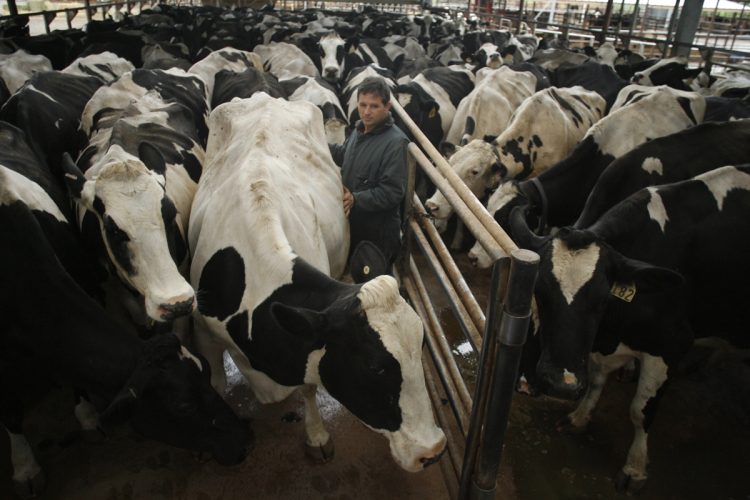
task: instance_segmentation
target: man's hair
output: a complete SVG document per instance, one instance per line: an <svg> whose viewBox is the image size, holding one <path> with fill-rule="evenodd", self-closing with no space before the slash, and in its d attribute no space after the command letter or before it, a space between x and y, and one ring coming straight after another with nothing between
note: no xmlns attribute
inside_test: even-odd
<svg viewBox="0 0 750 500"><path fill-rule="evenodd" d="M362 94L366 93L369 94L375 94L381 98L384 105L390 101L391 93L386 81L381 77L375 76L371 76L364 79L358 87L357 98Z"/></svg>

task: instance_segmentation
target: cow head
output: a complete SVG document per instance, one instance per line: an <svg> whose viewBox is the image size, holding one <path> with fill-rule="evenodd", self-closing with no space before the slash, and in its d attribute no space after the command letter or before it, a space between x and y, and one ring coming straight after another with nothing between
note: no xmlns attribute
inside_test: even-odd
<svg viewBox="0 0 750 500"><path fill-rule="evenodd" d="M605 312L613 301L648 299L650 293L679 285L684 279L676 272L623 256L588 230L563 228L553 237L539 237L529 230L522 209L516 208L511 215L511 231L518 246L536 251L540 257L539 273L535 291L540 323L541 356L537 368L537 381L541 391L551 396L566 399L578 399L584 394L588 383L588 359Z"/></svg>
<svg viewBox="0 0 750 500"><path fill-rule="evenodd" d="M635 73L631 79L631 83L647 86L653 86L666 85L681 90L690 90L683 80L696 77L702 70L700 67L692 70L687 69L688 62L686 57L682 56L661 60L647 69Z"/></svg>
<svg viewBox="0 0 750 500"><path fill-rule="evenodd" d="M211 453L219 463L227 465L240 463L246 456L252 443L252 432L246 423L240 421L229 406L210 385L210 374L208 365L188 352L171 333L157 336L144 343L142 354L128 380L101 415L101 419L104 424L127 420L137 431L147 437L182 448Z"/></svg>
<svg viewBox="0 0 750 500"><path fill-rule="evenodd" d="M435 462L445 448L446 440L444 433L435 424L425 384L421 360L423 329L420 319L399 294L396 281L390 276L380 276L356 288L353 293L343 294L323 312L291 307L277 303L272 306L272 313L281 327L288 332L307 332L314 337L312 341L322 347L317 358L312 354L310 360L317 359L317 371L308 361L306 382L319 384L369 427L388 438L393 459L405 470L417 471Z"/></svg>
<svg viewBox="0 0 750 500"><path fill-rule="evenodd" d="M440 107L433 97L428 94L420 85L414 84L399 85L394 91L397 100L406 112L425 134L430 142L434 145L439 144L443 134L442 121L439 111ZM398 126L403 129L405 133L411 137L411 133L397 114L395 120Z"/></svg>
<svg viewBox="0 0 750 500"><path fill-rule="evenodd" d="M121 280L144 297L146 313L154 321L169 321L192 312L195 306L195 293L178 270L175 257L184 252L184 229L180 227L175 206L166 194L166 164L158 150L146 143L141 143L138 158L124 152L119 146L113 145L102 159L102 165L90 179L86 178L68 155L62 161L69 190L78 203L97 217L102 238L110 262Z"/></svg>
<svg viewBox="0 0 750 500"><path fill-rule="evenodd" d="M337 83L342 79L344 74L345 41L336 33L332 32L321 37L319 44L321 55L321 74L328 82Z"/></svg>
<svg viewBox="0 0 750 500"><path fill-rule="evenodd" d="M485 195L486 191L496 186L503 176L504 170L498 164L498 158L494 144L483 139L475 139L465 146L460 148L448 159L453 170L461 179L477 198L482 199ZM453 212L452 206L439 190L425 203L426 210L434 217L438 219L447 219Z"/></svg>

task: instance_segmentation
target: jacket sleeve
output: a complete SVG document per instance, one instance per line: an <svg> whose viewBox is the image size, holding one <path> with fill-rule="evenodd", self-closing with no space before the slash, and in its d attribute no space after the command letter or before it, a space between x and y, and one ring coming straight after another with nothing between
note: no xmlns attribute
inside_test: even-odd
<svg viewBox="0 0 750 500"><path fill-rule="evenodd" d="M340 145L328 143L330 152L334 162L340 167L342 167L347 142L343 143L345 144Z"/></svg>
<svg viewBox="0 0 750 500"><path fill-rule="evenodd" d="M407 139L403 138L393 142L384 155L382 160L385 164L382 175L376 185L369 189L354 192L355 207L360 210L369 211L379 211L393 208L399 205L402 201L405 193L407 177Z"/></svg>

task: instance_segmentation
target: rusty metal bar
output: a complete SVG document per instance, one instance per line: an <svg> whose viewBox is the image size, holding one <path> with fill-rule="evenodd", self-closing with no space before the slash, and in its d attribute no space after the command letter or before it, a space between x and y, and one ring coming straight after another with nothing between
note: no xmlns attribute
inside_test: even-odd
<svg viewBox="0 0 750 500"><path fill-rule="evenodd" d="M413 260L410 261L411 277L420 297L434 334L435 334L433 339L439 349L447 369L447 373L451 378L462 405L459 412L460 417L459 421L463 429L467 429L468 417L472 404L472 399L457 365L446 337L429 299L429 295Z"/></svg>
<svg viewBox="0 0 750 500"><path fill-rule="evenodd" d="M441 262L455 289L459 294L476 328L479 332L483 332L485 327L485 316L483 310L476 300L464 278L437 230L427 217L426 211L419 200L415 198L414 203L415 214L420 225L430 239Z"/></svg>
<svg viewBox="0 0 750 500"><path fill-rule="evenodd" d="M440 265L440 262L430 246L428 241L418 224L412 220L410 224L414 234L417 243L424 254L447 295L451 306L454 313L457 317L466 337L478 353L481 349L482 341L480 332L466 308L462 299L466 295L466 291L462 294L456 291L447 275Z"/></svg>
<svg viewBox="0 0 750 500"><path fill-rule="evenodd" d="M675 4L670 17L668 28L666 36L664 43L664 47L662 51L662 58L666 57L671 43L672 31L673 30L675 21L678 15L680 0L676 0Z"/></svg>
<svg viewBox="0 0 750 500"><path fill-rule="evenodd" d="M391 99L392 107L407 126L422 147L430 156L439 170L473 214L490 234L501 248L509 255L517 247L511 239L502 229L477 198L452 169L448 163L426 137L395 99ZM426 156L414 154L418 162L424 166L420 156L428 163ZM416 150L421 153L417 147L409 145L410 152Z"/></svg>

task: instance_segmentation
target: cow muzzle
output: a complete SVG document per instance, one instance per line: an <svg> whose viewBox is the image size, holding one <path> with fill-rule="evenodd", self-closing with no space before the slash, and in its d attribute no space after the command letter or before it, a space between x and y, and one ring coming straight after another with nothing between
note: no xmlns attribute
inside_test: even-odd
<svg viewBox="0 0 750 500"><path fill-rule="evenodd" d="M339 71L338 68L334 67L328 67L324 69L324 76L326 80L334 80L332 81L338 80L339 75Z"/></svg>
<svg viewBox="0 0 750 500"><path fill-rule="evenodd" d="M571 372L565 369L556 369L544 367L540 367L537 371L538 383L540 392L549 396L566 400L577 400L582 397L587 387L587 382L586 377L579 372L575 371Z"/></svg>
<svg viewBox="0 0 750 500"><path fill-rule="evenodd" d="M195 300L194 296L188 297L188 299L171 303L164 303L159 305L158 311L162 321L171 321L179 317L191 314L195 308Z"/></svg>

